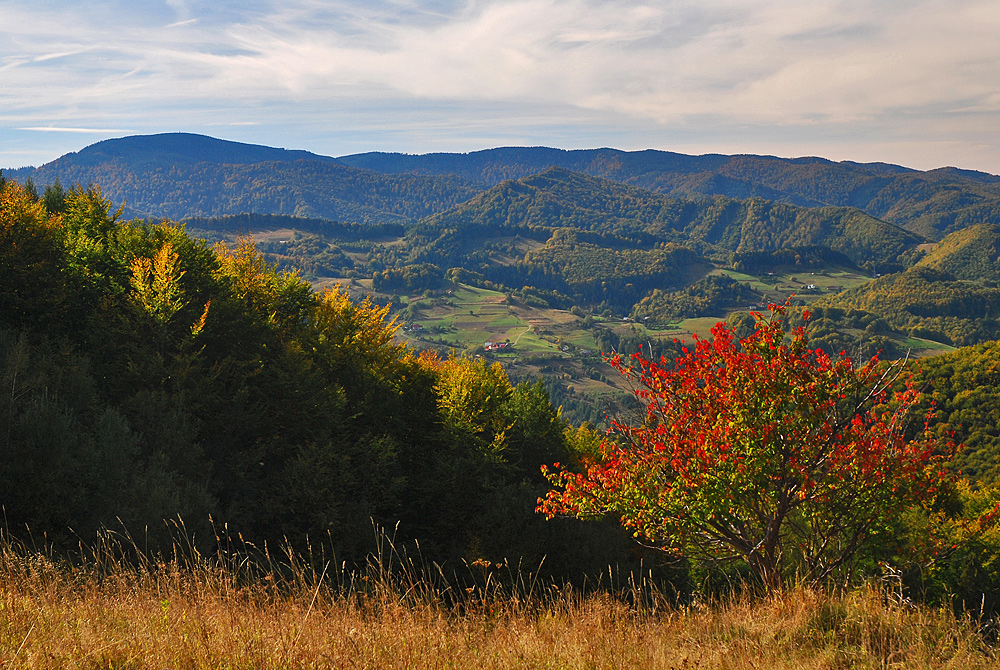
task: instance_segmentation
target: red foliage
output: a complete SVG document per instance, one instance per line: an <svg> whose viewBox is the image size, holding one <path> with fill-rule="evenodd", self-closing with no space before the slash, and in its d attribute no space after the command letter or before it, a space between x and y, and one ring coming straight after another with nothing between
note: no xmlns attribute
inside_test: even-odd
<svg viewBox="0 0 1000 670"><path fill-rule="evenodd" d="M779 586L784 575L795 569L811 583L850 569L861 550L878 539L902 510L933 495L943 476L942 465L955 446L938 444L924 425L921 431L907 425L908 415L920 398L901 365L886 365L874 359L856 368L849 359L834 360L821 351L809 349L803 329L796 329L787 343L781 326L782 306L771 305L772 319L759 319L755 333L739 341L723 322L713 327L711 339L700 339L671 363L647 361L637 354L631 367L618 355L609 360L622 374L639 382L637 396L647 409L646 420L634 426L616 421L597 458L581 458L582 472L565 469L545 473L557 488L539 501L538 510L548 516L567 515L585 518L615 513L639 538L693 557L746 561L770 589Z"/></svg>

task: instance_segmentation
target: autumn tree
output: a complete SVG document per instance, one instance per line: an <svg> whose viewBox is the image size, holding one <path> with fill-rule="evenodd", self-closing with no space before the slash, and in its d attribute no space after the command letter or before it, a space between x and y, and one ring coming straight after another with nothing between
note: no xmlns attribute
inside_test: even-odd
<svg viewBox="0 0 1000 670"><path fill-rule="evenodd" d="M792 573L814 585L835 577L848 580L862 552L885 537L898 513L934 494L943 476L940 465L952 447L938 443L924 424L911 425L911 413L921 394L905 379L903 366L880 364L875 358L856 368L849 359L834 360L820 350L810 349L803 328L796 329L788 342L781 326L784 307L773 305L771 319L759 319L753 333L740 340L722 323L671 362L651 362L635 354L631 366L618 355L611 361L622 374L638 382L637 398L645 405L646 417L633 424L618 421L596 454L580 456L581 469L558 468L546 474L556 487L539 501L538 510L550 517L564 515L586 518L617 515L638 539L696 560L746 563L767 589L779 588Z"/></svg>

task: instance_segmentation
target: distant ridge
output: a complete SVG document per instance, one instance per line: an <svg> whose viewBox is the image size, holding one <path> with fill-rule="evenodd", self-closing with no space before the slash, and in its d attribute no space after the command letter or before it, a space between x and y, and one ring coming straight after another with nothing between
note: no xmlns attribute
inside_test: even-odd
<svg viewBox="0 0 1000 670"><path fill-rule="evenodd" d="M30 177L41 187L59 180L64 186L93 183L102 187L103 193L117 203L125 203L127 216L180 219L192 217L214 217L250 213L319 218L366 224L407 223L449 207L474 195L478 189L453 176L392 175L349 167L330 157L299 150L289 150L234 142L188 133L170 133L157 135L137 136L102 141L38 167L10 171L8 176L23 181Z"/></svg>
<svg viewBox="0 0 1000 670"><path fill-rule="evenodd" d="M444 210L504 181L519 179L557 167L679 198L700 199L721 196L742 200L756 198L805 207L853 207L934 241L950 233L977 224L1000 224L1000 176L948 167L924 172L886 163L835 162L819 157L781 158L772 156L711 154L696 156L660 150L624 151L610 148L567 150L545 147L504 147L466 153L437 153L418 155L373 152L337 157L228 141L187 132L108 139L36 168L23 168L6 173L22 181L30 176L40 187L59 179L64 184L97 182L114 201L127 201L130 214L177 218L253 213L321 217L360 223L408 223Z"/></svg>
<svg viewBox="0 0 1000 670"><path fill-rule="evenodd" d="M44 166L50 169L65 163L80 164L95 164L110 159L123 159L131 161L146 159L158 162L167 160L186 162L206 162L230 164L253 164L272 161L287 162L306 160L339 163L336 159L303 150L291 150L218 139L203 135L188 133L165 133L161 134L134 136L105 140L88 146L78 152L68 154Z"/></svg>
<svg viewBox="0 0 1000 670"><path fill-rule="evenodd" d="M861 267L883 272L901 263L900 256L923 240L915 234L849 207L806 208L754 198L738 200L719 195L694 201L678 199L624 184L556 167L515 181L506 181L448 210L420 221L411 232L429 240L444 235L427 248L442 256L427 257L431 262L454 263L459 258L446 256L462 247L462 241L521 231L566 227L644 246L666 240L696 247L707 245L732 252L748 253L798 247L823 246L842 254Z"/></svg>
<svg viewBox="0 0 1000 670"><path fill-rule="evenodd" d="M949 232L979 223L1000 223L1000 176L954 168L942 168L926 172L884 163L835 162L820 157L782 158L772 156L711 154L694 156L659 150L625 151L614 149L561 150L542 147L506 147L466 153L413 155L384 153L368 153L338 157L343 164L386 173L431 175L452 174L489 188L507 179L518 179L555 166L651 190L674 197L693 198L720 195L738 199L757 197L806 207L835 206L856 207L873 216L900 225L926 238L940 239Z"/></svg>

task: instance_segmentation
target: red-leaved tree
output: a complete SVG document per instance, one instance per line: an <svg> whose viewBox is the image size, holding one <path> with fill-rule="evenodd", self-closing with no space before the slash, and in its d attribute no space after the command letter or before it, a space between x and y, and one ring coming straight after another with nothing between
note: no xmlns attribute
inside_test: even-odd
<svg viewBox="0 0 1000 670"><path fill-rule="evenodd" d="M700 339L672 362L651 363L637 354L631 367L617 355L611 361L620 372L638 382L636 394L647 410L645 420L632 426L618 421L597 455L581 458L583 468L544 470L555 488L538 502L538 510L550 517L564 515L586 518L615 514L639 539L699 560L746 562L768 589L779 588L790 573L814 585L835 576L847 579L862 550L885 537L894 518L909 507L933 496L944 475L942 465L955 446L938 444L927 428L925 416L913 427L907 424L920 395L908 380L902 364L888 365L873 359L860 367L809 348L803 329L796 329L788 342L781 326L783 306L771 305L771 319L759 318L754 334L739 340L723 322L712 328L712 339Z"/></svg>

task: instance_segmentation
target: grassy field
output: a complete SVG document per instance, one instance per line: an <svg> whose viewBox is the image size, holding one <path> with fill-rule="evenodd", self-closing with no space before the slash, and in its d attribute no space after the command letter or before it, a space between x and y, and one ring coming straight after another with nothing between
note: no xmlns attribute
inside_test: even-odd
<svg viewBox="0 0 1000 670"><path fill-rule="evenodd" d="M637 669L787 670L861 668L985 669L998 667L1000 656L978 633L976 623L945 610L913 605L875 588L865 588L838 596L798 589L770 597L739 596L721 601L673 602L645 585L581 593L564 586L522 579L509 586L483 579L460 588L419 570L395 569L373 562L363 572L348 574L334 566L309 570L294 558L253 573L246 559L192 557L132 564L104 555L71 565L6 544L0 551L0 668L19 668L314 668ZM472 565L470 571L485 574L496 567Z"/></svg>
<svg viewBox="0 0 1000 670"><path fill-rule="evenodd" d="M402 328L400 334L415 349L432 348L486 356L502 363L511 375L521 379L531 379L543 375L563 385L596 408L606 406L605 398L624 399L631 390L615 370L602 361L594 335L594 327L608 328L623 334L638 335L644 340L678 340L690 344L696 335L703 338L709 337L711 328L725 317L715 316L686 319L665 327L647 328L643 323L621 318L590 317L591 325L582 317L565 310L532 307L509 299L501 292L459 284L450 289L398 297L401 309L394 313ZM768 301L783 302L794 294L808 302L821 296L868 282L870 278L845 269L832 267L816 272L755 277L727 270L717 270L764 292ZM898 340L899 349L917 357L936 355L952 349L937 342L909 337ZM317 283L317 289L338 281L359 300L371 291L371 280L341 279ZM510 347L485 353L486 342L508 342ZM389 301L393 296L382 296L379 300Z"/></svg>
<svg viewBox="0 0 1000 670"><path fill-rule="evenodd" d="M540 309L512 302L501 292L461 285L432 296L407 296L404 335L415 345L444 345L462 349L473 349L489 342L506 342L510 344L508 356L511 360L544 357L568 359L573 357L565 347L567 343L593 350L596 346L592 336L582 328L582 319L564 310Z"/></svg>
<svg viewBox="0 0 1000 670"><path fill-rule="evenodd" d="M738 281L749 283L752 288L763 293L770 302L783 302L793 295L808 303L826 295L834 294L870 282L872 278L849 269L833 266L813 271L774 273L758 277L723 269L714 270L713 274L724 274Z"/></svg>

